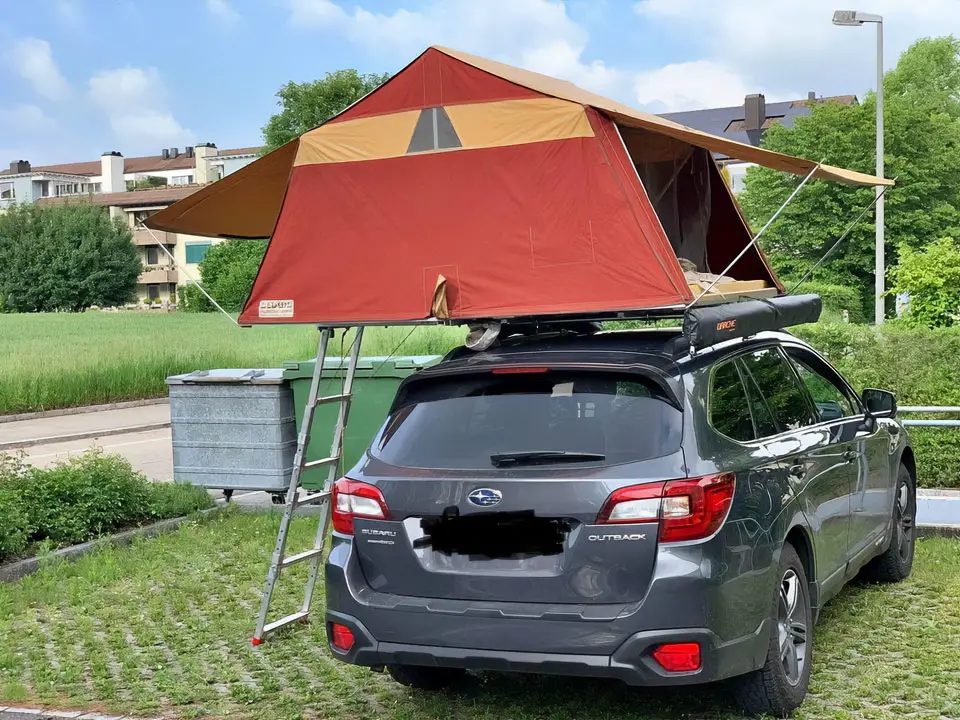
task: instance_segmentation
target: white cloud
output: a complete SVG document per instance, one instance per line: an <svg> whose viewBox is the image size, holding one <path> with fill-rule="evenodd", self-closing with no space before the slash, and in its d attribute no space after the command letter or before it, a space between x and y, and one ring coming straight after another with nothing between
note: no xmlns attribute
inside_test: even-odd
<svg viewBox="0 0 960 720"><path fill-rule="evenodd" d="M400 8L388 14L371 11L358 6L349 11L331 0L289 0L291 26L300 29L319 28L342 34L352 42L397 59L409 59L429 45L439 44L482 55L568 80L598 92L623 96L629 88L629 77L597 59L584 59L589 34L568 15L565 3L555 0L434 0L416 11Z"/></svg>
<svg viewBox="0 0 960 720"><path fill-rule="evenodd" d="M74 31L82 29L85 24L82 10L78 0L58 0L56 6L57 15L61 23L69 29Z"/></svg>
<svg viewBox="0 0 960 720"><path fill-rule="evenodd" d="M742 99L748 91L741 77L722 65L709 60L701 60L692 62L673 64L637 75L634 80L635 95L640 105L651 112L667 112L725 106L737 104L737 99Z"/></svg>
<svg viewBox="0 0 960 720"><path fill-rule="evenodd" d="M237 26L241 20L241 16L232 6L228 0L206 0L206 7L207 11L213 18L221 23L224 28L231 29Z"/></svg>
<svg viewBox="0 0 960 720"><path fill-rule="evenodd" d="M136 151L155 152L161 147L169 145L190 144L193 140L193 133L178 122L168 108L166 89L156 68L127 67L100 72L89 80L89 97L92 103L106 114L111 128L124 147Z"/></svg>
<svg viewBox="0 0 960 720"><path fill-rule="evenodd" d="M782 0L760 3L755 0L725 0L721 3L702 0L639 0L633 8L647 29L674 37L698 58L720 64L741 79L748 92L767 90L782 95L793 91L793 97L803 96L808 89L823 94L861 93L875 86L875 26L856 28L832 26L832 11L844 5L836 0ZM884 16L885 67L892 68L900 54L919 37L942 35L960 26L960 2L953 0L872 0L861 9Z"/></svg>
<svg viewBox="0 0 960 720"><path fill-rule="evenodd" d="M6 60L20 76L32 84L35 91L43 97L52 100L64 100L70 95L69 85L53 60L50 43L36 38L30 37L16 42L6 54Z"/></svg>
<svg viewBox="0 0 960 720"><path fill-rule="evenodd" d="M10 131L24 134L45 132L54 128L56 124L40 107L30 104L22 104L6 109L0 109L0 127Z"/></svg>

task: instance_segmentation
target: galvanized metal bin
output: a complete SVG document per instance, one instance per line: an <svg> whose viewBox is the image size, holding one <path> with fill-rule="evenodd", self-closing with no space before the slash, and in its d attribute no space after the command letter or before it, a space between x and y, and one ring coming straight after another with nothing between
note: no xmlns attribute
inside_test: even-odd
<svg viewBox="0 0 960 720"><path fill-rule="evenodd" d="M292 391L281 370L224 369L191 373L168 377L175 481L216 489L281 492L289 487L297 442L297 432Z"/></svg>

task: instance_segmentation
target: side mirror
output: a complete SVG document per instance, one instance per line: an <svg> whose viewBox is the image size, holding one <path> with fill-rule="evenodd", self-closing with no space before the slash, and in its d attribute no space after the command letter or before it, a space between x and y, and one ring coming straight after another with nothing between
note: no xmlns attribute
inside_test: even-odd
<svg viewBox="0 0 960 720"><path fill-rule="evenodd" d="M893 393L884 390L868 388L863 391L862 396L862 401L868 415L874 417L888 417L892 418L896 417L897 411L897 402Z"/></svg>

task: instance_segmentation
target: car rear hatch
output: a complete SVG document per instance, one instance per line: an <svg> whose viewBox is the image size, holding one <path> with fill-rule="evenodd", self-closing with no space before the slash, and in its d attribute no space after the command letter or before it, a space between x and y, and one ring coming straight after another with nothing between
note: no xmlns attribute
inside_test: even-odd
<svg viewBox="0 0 960 720"><path fill-rule="evenodd" d="M659 491L665 481L685 475L681 446L683 412L661 381L639 372L527 367L432 378L404 387L367 460L350 477L376 488L385 518L352 517L356 552L367 583L375 590L396 595L464 600L551 603L627 603L642 600L654 571L658 531ZM643 522L599 522L607 502L618 489L648 484L658 494L653 517ZM342 497L337 501L343 509L351 506Z"/></svg>

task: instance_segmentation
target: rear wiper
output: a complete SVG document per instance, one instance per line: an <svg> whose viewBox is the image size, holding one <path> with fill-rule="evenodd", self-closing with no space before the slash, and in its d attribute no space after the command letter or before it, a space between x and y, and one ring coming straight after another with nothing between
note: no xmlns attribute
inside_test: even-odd
<svg viewBox="0 0 960 720"><path fill-rule="evenodd" d="M494 467L502 467L508 465L537 464L572 462L604 461L606 455L599 453L552 450L546 451L521 451L496 453L489 456Z"/></svg>

